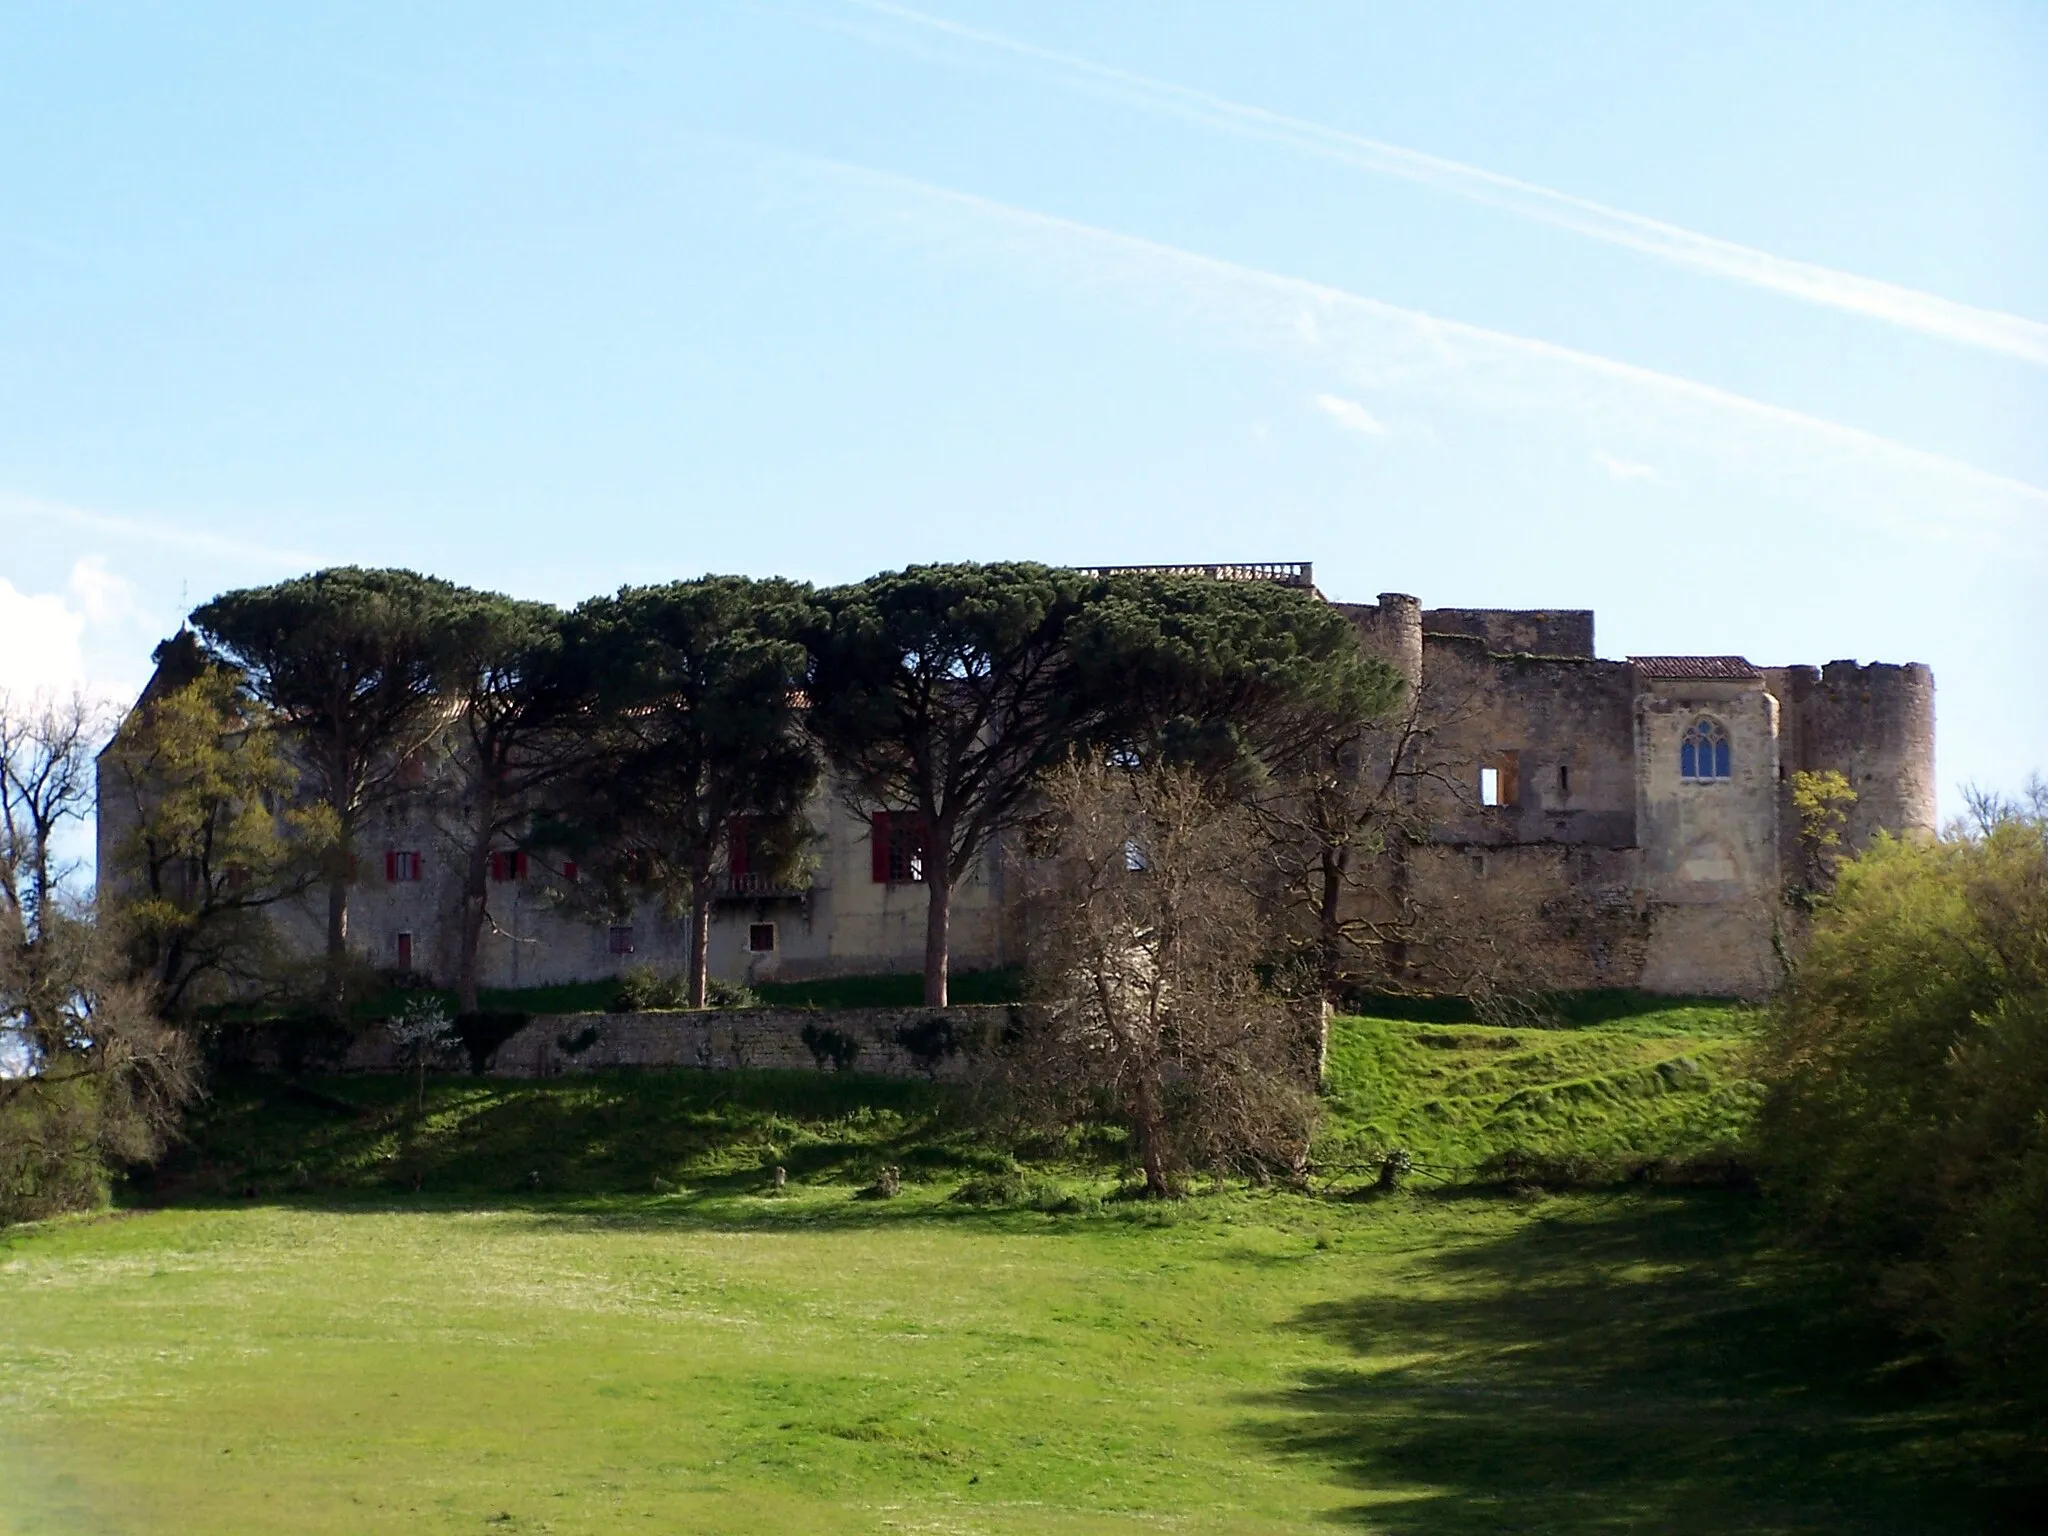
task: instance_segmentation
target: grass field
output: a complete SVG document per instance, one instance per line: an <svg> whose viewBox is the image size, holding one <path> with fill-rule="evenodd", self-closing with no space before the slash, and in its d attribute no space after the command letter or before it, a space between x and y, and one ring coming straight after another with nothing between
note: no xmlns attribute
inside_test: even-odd
<svg viewBox="0 0 2048 1536"><path fill-rule="evenodd" d="M14 1532L919 1531L1849 1532L2026 1529L2025 1494L1998 1486L2013 1444L1881 1337L1858 1332L1819 1268L1771 1244L1759 1201L1732 1191L1596 1190L1557 1195L1421 1181L1391 1198L1230 1189L1166 1207L1113 1199L1060 1213L970 1207L948 1197L961 1179L1009 1160L967 1131L938 1087L854 1079L673 1074L516 1084L439 1080L419 1120L394 1080L224 1084L163 1207L0 1234L0 1528ZM1510 1146L1592 1139L1612 1152L1673 1157L1714 1145L1739 1087L1740 1014L1678 1012L1535 1036L1425 1023L1348 1022L1334 1041L1332 1147L1402 1144L1443 1168ZM1115 1173L1071 1148L1043 1170L1079 1193L1110 1191ZM899 1199L853 1198L882 1160L906 1169ZM1692 1055L1698 1071L1657 1072L1672 1053Z"/></svg>

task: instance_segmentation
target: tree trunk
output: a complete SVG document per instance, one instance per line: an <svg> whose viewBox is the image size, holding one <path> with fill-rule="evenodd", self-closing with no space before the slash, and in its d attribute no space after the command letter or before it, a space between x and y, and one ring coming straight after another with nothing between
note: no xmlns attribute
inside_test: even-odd
<svg viewBox="0 0 2048 1536"><path fill-rule="evenodd" d="M928 908L924 963L924 1005L932 1007L948 1006L950 923L950 900L953 893L950 863L950 834L935 827L925 851L924 872L928 888Z"/></svg>
<svg viewBox="0 0 2048 1536"><path fill-rule="evenodd" d="M709 932L714 882L708 873L699 871L692 875L691 939L688 966L688 1007L701 1011L708 1006L708 964Z"/></svg>
<svg viewBox="0 0 2048 1536"><path fill-rule="evenodd" d="M1345 870L1345 860L1341 851L1325 844L1320 855L1321 889L1319 903L1319 980L1321 996L1334 1001L1339 986L1341 966L1341 907Z"/></svg>
<svg viewBox="0 0 2048 1536"><path fill-rule="evenodd" d="M1173 1190L1166 1174L1163 1151L1163 1133L1155 1088L1148 1068L1141 1068L1137 1088L1133 1127L1148 1198L1169 1198Z"/></svg>
<svg viewBox="0 0 2048 1536"><path fill-rule="evenodd" d="M487 914L488 896L487 884L490 836L487 831L471 843L464 880L457 979L458 1011L475 1012L478 1008L481 938Z"/></svg>
<svg viewBox="0 0 2048 1536"><path fill-rule="evenodd" d="M330 1011L338 1018L344 1014L346 1007L346 954L348 927L348 891L347 852L343 851L336 856L336 869L330 878L328 889L325 969L325 1000Z"/></svg>

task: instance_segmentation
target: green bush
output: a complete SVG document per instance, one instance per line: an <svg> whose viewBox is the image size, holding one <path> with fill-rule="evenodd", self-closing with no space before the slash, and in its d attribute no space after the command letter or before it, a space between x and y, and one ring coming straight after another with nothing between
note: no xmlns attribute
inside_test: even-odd
<svg viewBox="0 0 2048 1536"><path fill-rule="evenodd" d="M1853 1260L1909 1325L1930 1331L1965 1370L2048 1411L2048 804L1987 817L1978 829L1927 842L1883 841L1842 868L1837 889L1818 909L1811 941L1775 1014L1764 1060L1768 1091L1757 1136L1767 1182L1796 1216Z"/></svg>
<svg viewBox="0 0 2048 1536"><path fill-rule="evenodd" d="M960 1185L951 1198L962 1204L984 1207L1049 1211L1062 1211L1077 1208L1080 1202L1057 1182L1045 1176L1018 1169L1010 1169L971 1177Z"/></svg>

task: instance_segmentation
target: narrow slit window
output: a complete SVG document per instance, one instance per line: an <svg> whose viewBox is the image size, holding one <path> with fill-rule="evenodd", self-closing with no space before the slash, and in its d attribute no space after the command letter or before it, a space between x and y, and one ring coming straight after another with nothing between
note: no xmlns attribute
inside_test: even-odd
<svg viewBox="0 0 2048 1536"><path fill-rule="evenodd" d="M1501 804L1500 787L1501 774L1497 767L1487 766L1480 769L1480 802L1483 807L1497 807Z"/></svg>
<svg viewBox="0 0 2048 1536"><path fill-rule="evenodd" d="M1560 798L1568 797L1570 793L1570 771L1568 765L1560 764L1557 771L1557 785Z"/></svg>

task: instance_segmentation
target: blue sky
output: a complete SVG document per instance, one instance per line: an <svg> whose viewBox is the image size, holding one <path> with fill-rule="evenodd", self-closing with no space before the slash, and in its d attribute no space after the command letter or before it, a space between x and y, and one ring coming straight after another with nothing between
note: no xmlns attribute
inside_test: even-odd
<svg viewBox="0 0 2048 1536"><path fill-rule="evenodd" d="M1741 652L1756 661L1927 660L1938 672L1944 805L1965 779L2008 788L2048 760L2048 690L2038 657L2048 559L2048 11L2034 5L1247 5L702 0L698 5L22 6L0 10L0 684L133 689L153 643L212 592L332 562L399 564L563 603L619 585L730 569L836 581L923 559L1026 557L1059 562L1310 559L1333 597L1409 590L1429 604L1595 607L1601 653Z"/></svg>

